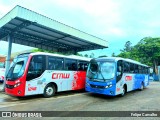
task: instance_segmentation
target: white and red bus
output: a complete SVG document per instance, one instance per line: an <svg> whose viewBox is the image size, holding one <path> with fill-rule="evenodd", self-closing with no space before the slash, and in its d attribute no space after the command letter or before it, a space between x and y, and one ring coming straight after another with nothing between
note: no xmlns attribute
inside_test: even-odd
<svg viewBox="0 0 160 120"><path fill-rule="evenodd" d="M35 53L26 53L18 55L13 61L11 66L6 77L6 81L5 92L10 95L17 96L26 96L30 95L43 94L45 98L46 97L50 97L54 95L57 92L63 91L74 90L84 89L85 87L86 72L90 58L88 58L77 56L67 56L55 54L45 53L41 52L37 52Z"/></svg>
<svg viewBox="0 0 160 120"><path fill-rule="evenodd" d="M5 74L5 71L4 62L0 62L0 83L3 83Z"/></svg>

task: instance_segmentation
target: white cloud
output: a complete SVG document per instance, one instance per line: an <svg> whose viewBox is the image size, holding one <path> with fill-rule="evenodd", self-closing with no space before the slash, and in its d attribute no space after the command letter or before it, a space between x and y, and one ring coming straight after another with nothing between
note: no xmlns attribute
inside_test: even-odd
<svg viewBox="0 0 160 120"><path fill-rule="evenodd" d="M11 8L8 6L4 6L3 3L2 5L0 1L0 18L6 14L6 13L10 11Z"/></svg>
<svg viewBox="0 0 160 120"><path fill-rule="evenodd" d="M126 35L125 31L121 28L112 28L108 30L108 34L113 35L119 36L122 37L126 36Z"/></svg>
<svg viewBox="0 0 160 120"><path fill-rule="evenodd" d="M93 26L94 24L94 23L99 25L100 26L105 26L103 27L110 25L115 25L121 23L122 20L119 8L119 2L115 2L112 0L100 0L102 1L96 0L66 0L68 1L60 0L56 0L56 3L55 1L53 2L60 6L64 8L69 9L73 11L73 10L78 13L77 14L77 16L84 14L83 15L88 17L82 19L86 20L85 21L89 18L91 18L91 20L89 19L91 21L87 21L86 25L87 24L89 23L87 22L91 22ZM80 13L77 12L82 12Z"/></svg>

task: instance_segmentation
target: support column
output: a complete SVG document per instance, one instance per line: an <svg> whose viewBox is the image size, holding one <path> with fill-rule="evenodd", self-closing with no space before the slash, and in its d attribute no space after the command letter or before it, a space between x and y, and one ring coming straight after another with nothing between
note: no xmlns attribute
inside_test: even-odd
<svg viewBox="0 0 160 120"><path fill-rule="evenodd" d="M5 86L6 76L8 72L10 65L11 56L12 44L12 38L13 40L12 34L10 34L7 36L8 46L8 53L6 58L5 67L5 78L4 79L2 91L6 90L5 89Z"/></svg>

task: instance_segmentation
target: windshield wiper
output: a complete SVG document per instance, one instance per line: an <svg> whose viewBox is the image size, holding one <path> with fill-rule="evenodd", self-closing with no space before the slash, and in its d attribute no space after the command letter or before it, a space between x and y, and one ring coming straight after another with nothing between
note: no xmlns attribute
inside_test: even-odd
<svg viewBox="0 0 160 120"><path fill-rule="evenodd" d="M99 72L101 75L104 81L106 81L106 80L103 75L100 69L101 67L99 63Z"/></svg>

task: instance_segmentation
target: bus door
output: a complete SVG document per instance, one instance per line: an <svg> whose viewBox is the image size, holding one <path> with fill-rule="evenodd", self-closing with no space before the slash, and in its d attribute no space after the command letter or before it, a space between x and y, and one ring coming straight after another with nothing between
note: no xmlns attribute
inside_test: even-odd
<svg viewBox="0 0 160 120"><path fill-rule="evenodd" d="M40 88L42 85L42 79L41 81L42 77L41 76L45 70L46 66L45 61L45 56L39 55L35 56L33 56L31 60L29 65L28 70L26 81L25 95L30 95L39 94L41 88Z"/></svg>
<svg viewBox="0 0 160 120"><path fill-rule="evenodd" d="M86 76L86 72L88 65L89 64L85 61L78 61L78 67L77 78L77 82L76 82L78 86L77 85L77 89L83 89L85 86Z"/></svg>
<svg viewBox="0 0 160 120"><path fill-rule="evenodd" d="M65 68L64 69L68 72L65 72L69 75L67 75L68 77L66 79L67 84L67 88L68 90L72 90L73 85L74 87L75 81L75 77L74 76L77 65L77 61L72 59L65 59Z"/></svg>

